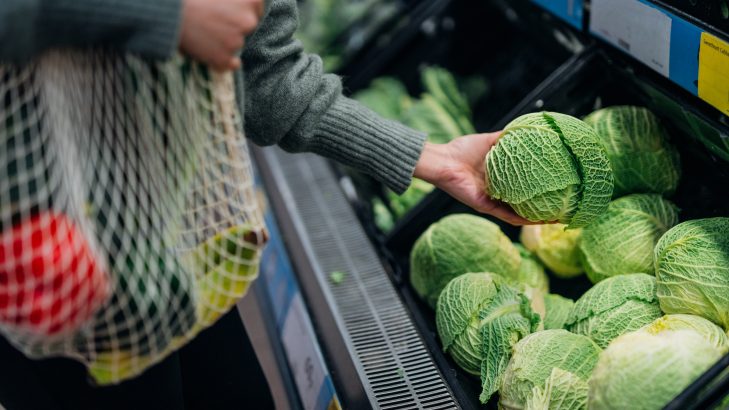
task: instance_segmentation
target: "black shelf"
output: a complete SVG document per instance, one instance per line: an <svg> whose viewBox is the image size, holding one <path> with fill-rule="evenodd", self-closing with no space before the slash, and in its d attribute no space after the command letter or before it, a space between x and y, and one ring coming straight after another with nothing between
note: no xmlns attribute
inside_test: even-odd
<svg viewBox="0 0 729 410"><path fill-rule="evenodd" d="M382 52L374 54L369 63L350 67L353 73L344 75L346 90L355 92L367 86L374 79L381 76L392 76L401 80L412 95L417 96L422 91L419 72L423 66L436 65L444 67L459 77L480 76L488 80L489 90L472 106L475 128L480 132L494 131L503 127L506 114L553 73L570 64L579 50L585 48L585 38L566 24L529 2L511 2L499 0L472 3L455 1L429 3L429 17L424 20L414 17L407 29ZM367 227L372 236L385 243L390 250L407 249L422 231L434 221L429 215L441 215L454 205L449 198L436 190L398 222L390 233L385 234L372 224ZM342 170L354 179L359 196L352 201L365 221L372 221L371 198L384 196L383 187L367 177Z"/></svg>
<svg viewBox="0 0 729 410"><path fill-rule="evenodd" d="M631 66L618 54L596 48L588 51L557 71L508 114L506 120L531 112L544 110L560 112L580 117L605 106L629 104L646 106L661 117L682 156L683 182L672 199L682 210L681 220L729 215L729 204L726 200L729 195L729 163L716 156L691 134L684 131L680 123L685 115L692 115L724 133L729 133L725 125L704 114L701 108L690 105L685 95L671 83L659 77L652 71ZM477 378L463 372L442 351L437 338L433 310L418 299L409 284L409 254L414 241L427 226L422 221L434 221L452 213L471 211L441 193L435 193L414 210L410 219L404 223L396 240L392 237L383 247L400 274L400 288L403 299L410 309L438 365L464 408L493 408L495 399L483 407L478 402L479 382ZM715 399L725 393L729 380L719 378L722 370L726 368L726 357L717 367L671 403L669 408L705 408ZM592 286L585 277L562 280L550 275L551 292L575 299ZM512 240L518 240L519 229L495 220ZM675 112L679 108L683 111L680 117ZM366 225L372 221L363 220Z"/></svg>
<svg viewBox="0 0 729 410"><path fill-rule="evenodd" d="M717 33L722 34L725 38L729 38L729 0L649 0L649 1L666 9L695 24L711 30Z"/></svg>

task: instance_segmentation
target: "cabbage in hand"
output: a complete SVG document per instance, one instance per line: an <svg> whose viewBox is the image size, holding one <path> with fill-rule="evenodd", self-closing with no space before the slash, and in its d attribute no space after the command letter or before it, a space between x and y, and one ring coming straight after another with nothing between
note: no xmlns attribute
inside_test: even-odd
<svg viewBox="0 0 729 410"><path fill-rule="evenodd" d="M685 313L701 316L721 326L725 329L729 329L729 218L710 218L684 222L669 230L660 240L655 249L655 273L658 285L657 293L661 308L667 313Z"/></svg>
<svg viewBox="0 0 729 410"><path fill-rule="evenodd" d="M485 164L487 193L493 198L507 203L521 216L531 221L558 221L572 228L585 227L606 210L613 192L613 178L608 159L594 129L580 120L563 114L544 112L529 114L519 117L507 125L499 140L486 156Z"/></svg>
<svg viewBox="0 0 729 410"><path fill-rule="evenodd" d="M436 325L444 351L450 354L456 363L467 372L481 376L483 389L481 396L482 402L486 402L499 387L514 345L518 340L535 331L539 322L539 316L532 312L527 297L512 286L501 276L489 273L468 273L451 280L439 296L436 311Z"/></svg>
<svg viewBox="0 0 729 410"><path fill-rule="evenodd" d="M677 188L681 173L679 155L677 151L669 142L666 134L657 117L646 108L630 106L617 106L598 110L583 120L595 128L606 151L613 171L615 188L614 197L619 197L627 194L638 193L672 194Z"/></svg>
<svg viewBox="0 0 729 410"><path fill-rule="evenodd" d="M630 274L612 277L595 285L576 301L566 323L566 330L589 337L604 349L615 338L625 333L637 330L662 316L656 294L656 282L655 278L646 274Z"/></svg>

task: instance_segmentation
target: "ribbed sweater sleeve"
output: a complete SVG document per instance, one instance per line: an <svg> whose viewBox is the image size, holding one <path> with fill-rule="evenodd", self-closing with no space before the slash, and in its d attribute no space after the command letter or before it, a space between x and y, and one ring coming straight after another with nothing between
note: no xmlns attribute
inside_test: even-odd
<svg viewBox="0 0 729 410"><path fill-rule="evenodd" d="M341 81L337 76L324 74L321 58L304 53L300 42L292 38L298 25L296 0L269 0L267 12L258 29L247 41L243 54L245 77L245 123L247 136L260 145L277 144L289 152L313 152L354 167L373 176L398 193L403 192L411 182L413 171L424 144L425 135L395 122L383 119L362 105L343 96Z"/></svg>
<svg viewBox="0 0 729 410"><path fill-rule="evenodd" d="M0 0L0 61L23 62L49 48L68 47L101 47L121 50L137 54L149 58L162 59L172 56L177 47L181 14L182 0Z"/></svg>

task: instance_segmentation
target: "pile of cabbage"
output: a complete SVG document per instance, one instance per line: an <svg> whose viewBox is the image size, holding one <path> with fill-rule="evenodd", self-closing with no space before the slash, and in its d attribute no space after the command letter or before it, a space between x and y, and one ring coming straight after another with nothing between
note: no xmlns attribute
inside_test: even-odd
<svg viewBox="0 0 729 410"><path fill-rule="evenodd" d="M369 87L357 93L352 97L385 118L398 121L414 129L427 133L429 141L435 143L446 143L457 137L475 133L469 101L476 99L484 92L485 84L478 82L479 78L464 78L473 95L469 96L461 92L456 78L447 70L439 67L431 66L423 69L421 73L421 81L424 91L419 98L412 98L402 82L392 77L383 77L373 80ZM432 185L417 178L404 194L398 195L390 191L385 192L386 202L376 197L372 203L376 224L383 232L388 232L394 227L395 223L434 189Z"/></svg>
<svg viewBox="0 0 729 410"><path fill-rule="evenodd" d="M535 150L518 165L514 152L511 160L493 158L490 170L496 174L511 166L534 178L550 178L551 163L539 163L552 148L533 142L551 138L567 147L563 165L576 169L575 187L561 186L553 181L532 183L533 187L550 186L514 209L535 213L535 220L551 220L553 215L563 215L562 223L523 227L519 243L513 243L494 222L478 216L462 214L450 215L433 224L416 242L411 253L410 284L423 301L435 309L437 330L443 349L461 369L481 379L481 402L497 397L501 409L661 409L729 351L729 216L679 222L679 210L667 197L677 189L681 162L656 118L645 109L634 107L613 107L591 114L583 124L553 113L544 113L518 121L504 138L517 138L503 153L512 150ZM594 285L575 301L550 292L550 276L564 280L584 274ZM574 156L578 136L562 137L584 128L589 135L583 142L596 138L601 148L582 149L596 169L588 172ZM601 152L607 160L609 176L600 184L583 182L588 174L604 173ZM527 187L513 176L514 191L527 192ZM620 189L615 195L607 181ZM546 199L553 194L561 200ZM541 167L539 172L526 168Z"/></svg>

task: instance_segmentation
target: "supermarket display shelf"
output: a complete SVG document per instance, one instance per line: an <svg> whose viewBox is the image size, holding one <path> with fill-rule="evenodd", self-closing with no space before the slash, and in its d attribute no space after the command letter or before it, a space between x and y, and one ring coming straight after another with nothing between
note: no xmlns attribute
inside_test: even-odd
<svg viewBox="0 0 729 410"><path fill-rule="evenodd" d="M441 409L458 407L453 393L436 366L376 251L359 223L327 161L311 155L290 155L276 148L254 149L254 156L269 196L316 332L342 406L349 409L371 408L394 409L418 407ZM344 272L343 278L336 280L330 278L330 272Z"/></svg>
<svg viewBox="0 0 729 410"><path fill-rule="evenodd" d="M665 79L658 78L649 69L641 70L625 65L621 54L592 49L579 56L556 72L512 111L506 118L514 118L525 113L543 110L560 112L580 117L604 106L624 104L633 104L646 106L665 119L675 143L681 146L684 178L694 183L682 184L672 200L682 209L682 220L725 215L729 214L729 205L725 200L729 195L729 163L716 156L689 132L677 126L688 121L704 121L710 129L719 130L729 136L727 127L702 115L701 110L687 105L684 95ZM383 246L400 273L401 291L413 315L422 319L417 321L423 334L436 334L434 312L416 297L408 282L409 266L409 253L414 241L428 226L423 221L434 221L452 213L473 212L441 193L431 195L427 202L420 204L403 225L398 237L389 239ZM713 370L670 404L670 408L695 409L707 408L712 401L726 393L727 375L719 375L726 365L726 358ZM478 407L478 381L464 372L440 351L436 339L431 339L431 349L438 363L448 364L440 370L445 374L453 374L463 389L472 391L468 403L460 403L465 407ZM575 299L591 287L591 283L584 277L568 280L550 277L552 292ZM512 240L518 240L518 229L494 220ZM372 221L363 220L366 226Z"/></svg>
<svg viewBox="0 0 729 410"><path fill-rule="evenodd" d="M543 0L516 2L493 0L476 4L443 0L422 1L407 18L402 17L342 71L348 91L359 91L377 77L387 75L401 79L413 96L420 90L417 72L424 65L441 65L458 75L481 74L495 82L494 95L473 107L478 131L498 130L516 116L545 109L581 117L601 107L626 104L646 106L663 119L674 142L681 149L683 181L672 199L681 209L681 220L729 215L729 119L698 95L699 40L706 31L723 38L727 30L671 0L620 0L620 4L637 3L653 8L661 7L670 13L673 40L667 73L634 48L626 55L625 44L605 48L611 41L602 33L598 42L587 36L599 30L590 7L605 1ZM475 213L437 189L400 220L388 235L376 228L369 200L384 193L381 186L310 155L292 156L276 149L258 149L254 152L275 210L326 360L331 369L338 396L346 408L404 408L409 406L471 409L496 408L495 399L484 405L479 402L480 380L462 371L442 350L437 338L433 310L419 299L409 283L409 254L416 239L434 222L450 213ZM729 354L667 405L666 409L703 409L718 404L729 389ZM552 292L576 299L592 286L585 277L568 280L550 277ZM518 239L519 229L494 220L513 241ZM494 41L476 36L487 27L487 33L500 33ZM536 4L549 9L569 24L538 10ZM336 270L346 273L341 283L328 275ZM672 47L684 47L676 55Z"/></svg>
<svg viewBox="0 0 729 410"><path fill-rule="evenodd" d="M702 26L706 28L721 34L725 37L729 39L729 1L725 0L703 0L699 1L693 0L649 0L652 2L678 15L698 26Z"/></svg>
<svg viewBox="0 0 729 410"><path fill-rule="evenodd" d="M509 111L553 73L571 64L577 50L583 49L586 45L565 25L544 17L537 7L527 2L510 2L495 0L476 4L454 2L430 19L439 28L435 35L421 32L408 41L407 49L399 50L397 46L389 58L382 58L376 68L364 68L356 80L344 77L347 90L355 92L366 86L374 79L381 76L392 76L403 82L413 96L417 96L421 91L419 71L425 64L444 67L458 77L480 76L488 80L489 88L472 106L475 129L483 132L496 130L506 124L504 117ZM367 226L371 234L387 242L388 248L409 247L420 232L433 222L426 217L451 205L442 193L434 192L398 222L390 233L385 234L374 226ZM367 220L372 213L370 202L374 196L385 198L382 186L358 175L354 175L359 197L356 208ZM478 40L486 28L499 36L488 36ZM421 212L424 208L436 212ZM414 224L422 228L412 230Z"/></svg>
<svg viewBox="0 0 729 410"><path fill-rule="evenodd" d="M445 193L439 190L435 190L398 221L392 231L382 237L380 233L380 239L384 241L385 248L397 255L407 255L418 237L433 223L445 215L458 212L473 212L468 208L455 201ZM539 92L543 84L551 84L570 74L576 65L584 58L582 53L571 57L545 78L543 82L533 87L530 93L524 95L525 101L530 101L533 95ZM492 129L501 129L514 118L513 110L502 117ZM502 224L502 229L513 231L512 227ZM475 111L475 116L481 115L484 111ZM375 226L370 230L377 231ZM521 101L513 106L524 103ZM539 110L539 107L534 107L534 110Z"/></svg>
<svg viewBox="0 0 729 410"><path fill-rule="evenodd" d="M729 0L708 0L702 1L672 0L531 0L579 29L586 29L591 35L631 56L711 105L725 115L729 115L729 100L725 97L729 91ZM582 27L579 22L587 22Z"/></svg>
<svg viewBox="0 0 729 410"><path fill-rule="evenodd" d="M585 0L531 0L536 4L544 8L575 28L581 31L585 26L584 22Z"/></svg>

